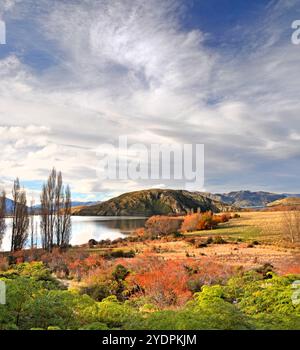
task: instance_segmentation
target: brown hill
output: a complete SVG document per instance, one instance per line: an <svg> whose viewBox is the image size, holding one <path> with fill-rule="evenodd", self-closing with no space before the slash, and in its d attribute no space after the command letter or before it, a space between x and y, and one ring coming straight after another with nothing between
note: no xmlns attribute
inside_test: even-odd
<svg viewBox="0 0 300 350"><path fill-rule="evenodd" d="M143 216L177 214L184 214L192 209L196 211L199 207L201 211L211 210L214 212L236 210L237 208L206 196L198 192L191 192L183 190L155 189L148 190L145 190L126 193L102 203L83 208L76 211L75 215L94 216Z"/></svg>
<svg viewBox="0 0 300 350"><path fill-rule="evenodd" d="M300 198L298 197L287 197L282 199L276 200L266 205L269 207L286 206L291 206L296 207L300 206Z"/></svg>

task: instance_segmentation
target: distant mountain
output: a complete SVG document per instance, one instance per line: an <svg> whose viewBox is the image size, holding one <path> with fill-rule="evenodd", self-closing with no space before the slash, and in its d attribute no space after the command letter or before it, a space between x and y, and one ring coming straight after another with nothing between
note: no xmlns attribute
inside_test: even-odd
<svg viewBox="0 0 300 350"><path fill-rule="evenodd" d="M80 201L72 201L71 204L72 207L83 206L88 206L98 204L101 202L97 201L86 201L88 202Z"/></svg>
<svg viewBox="0 0 300 350"><path fill-rule="evenodd" d="M101 203L82 208L73 214L79 215L94 216L92 215L103 216L146 216L157 215L178 214L182 214L187 212L191 209L197 210L198 207L203 211L211 210L215 212L226 211L232 209L232 206L206 196L198 192L191 192L183 190L155 189L150 189L122 194L122 195Z"/></svg>
<svg viewBox="0 0 300 350"><path fill-rule="evenodd" d="M71 204L72 209L73 207L77 207L82 206L82 207L93 205L100 203L101 202L93 201L84 202L78 201L72 201ZM41 204L38 204L33 206L34 209L37 210L41 208Z"/></svg>
<svg viewBox="0 0 300 350"><path fill-rule="evenodd" d="M225 203L243 208L250 207L264 207L269 203L279 199L286 198L289 194L280 194L261 191L253 192L245 190L246 191L235 191L227 193L216 194L208 193L203 193L201 194L206 195L210 198L221 201ZM297 197L299 195L293 195Z"/></svg>

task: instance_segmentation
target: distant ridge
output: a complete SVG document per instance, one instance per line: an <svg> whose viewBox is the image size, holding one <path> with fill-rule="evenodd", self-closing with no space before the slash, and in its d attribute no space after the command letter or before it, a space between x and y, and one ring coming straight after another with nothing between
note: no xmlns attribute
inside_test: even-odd
<svg viewBox="0 0 300 350"><path fill-rule="evenodd" d="M73 207L86 206L94 205L100 203L99 201L86 201L88 202L80 201L72 201L71 204L72 209ZM37 210L41 208L41 205L39 204L33 206L34 209Z"/></svg>
<svg viewBox="0 0 300 350"><path fill-rule="evenodd" d="M90 205L94 205L99 203L101 202L90 201L88 202L74 201L71 203L71 207L85 207ZM8 198L6 198L6 208L7 214L11 214L13 212L13 208L14 202L12 199ZM41 205L39 204L33 206L34 213L39 213L39 209L41 208Z"/></svg>
<svg viewBox="0 0 300 350"><path fill-rule="evenodd" d="M254 192L246 190L239 191L234 191L227 193L221 193L211 194L213 193L200 192L200 193L216 200L219 200L225 203L243 208L256 207L265 207L267 204L276 200L285 198L291 195L286 194L281 194L262 191L258 191ZM300 195L292 195L296 197L300 197Z"/></svg>

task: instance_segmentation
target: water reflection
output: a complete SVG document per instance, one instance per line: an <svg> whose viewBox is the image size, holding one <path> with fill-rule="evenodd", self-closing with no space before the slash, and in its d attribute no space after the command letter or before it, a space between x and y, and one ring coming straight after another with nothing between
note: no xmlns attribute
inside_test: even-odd
<svg viewBox="0 0 300 350"><path fill-rule="evenodd" d="M83 216L85 217L75 216L72 219L72 232L71 245L78 245L87 243L89 239L94 239L98 241L104 239L111 239L111 240L122 237L138 228L143 227L146 220L146 218L136 217L105 217ZM1 250L9 250L10 248L11 231L12 221L11 219L7 219L7 229L3 239ZM40 232L39 217L35 217L35 225L39 237Z"/></svg>

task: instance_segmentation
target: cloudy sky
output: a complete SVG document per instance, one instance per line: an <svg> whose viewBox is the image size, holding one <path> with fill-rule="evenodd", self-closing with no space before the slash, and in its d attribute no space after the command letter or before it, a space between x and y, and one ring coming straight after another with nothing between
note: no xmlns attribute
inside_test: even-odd
<svg viewBox="0 0 300 350"><path fill-rule="evenodd" d="M122 192L155 186L178 187L179 183L168 181L102 181L97 175L97 148L104 143L115 143L120 135L126 135L131 143L205 144L205 190L215 192L245 189L300 193L300 69L300 45L292 45L292 22L300 18L300 0L254 0L250 1L224 0L0 0L0 19L6 23L7 43L0 46L0 185L10 191L12 179L18 175L29 193L36 195L52 166L62 170L65 181L71 185L74 199L95 200L108 198Z"/></svg>

